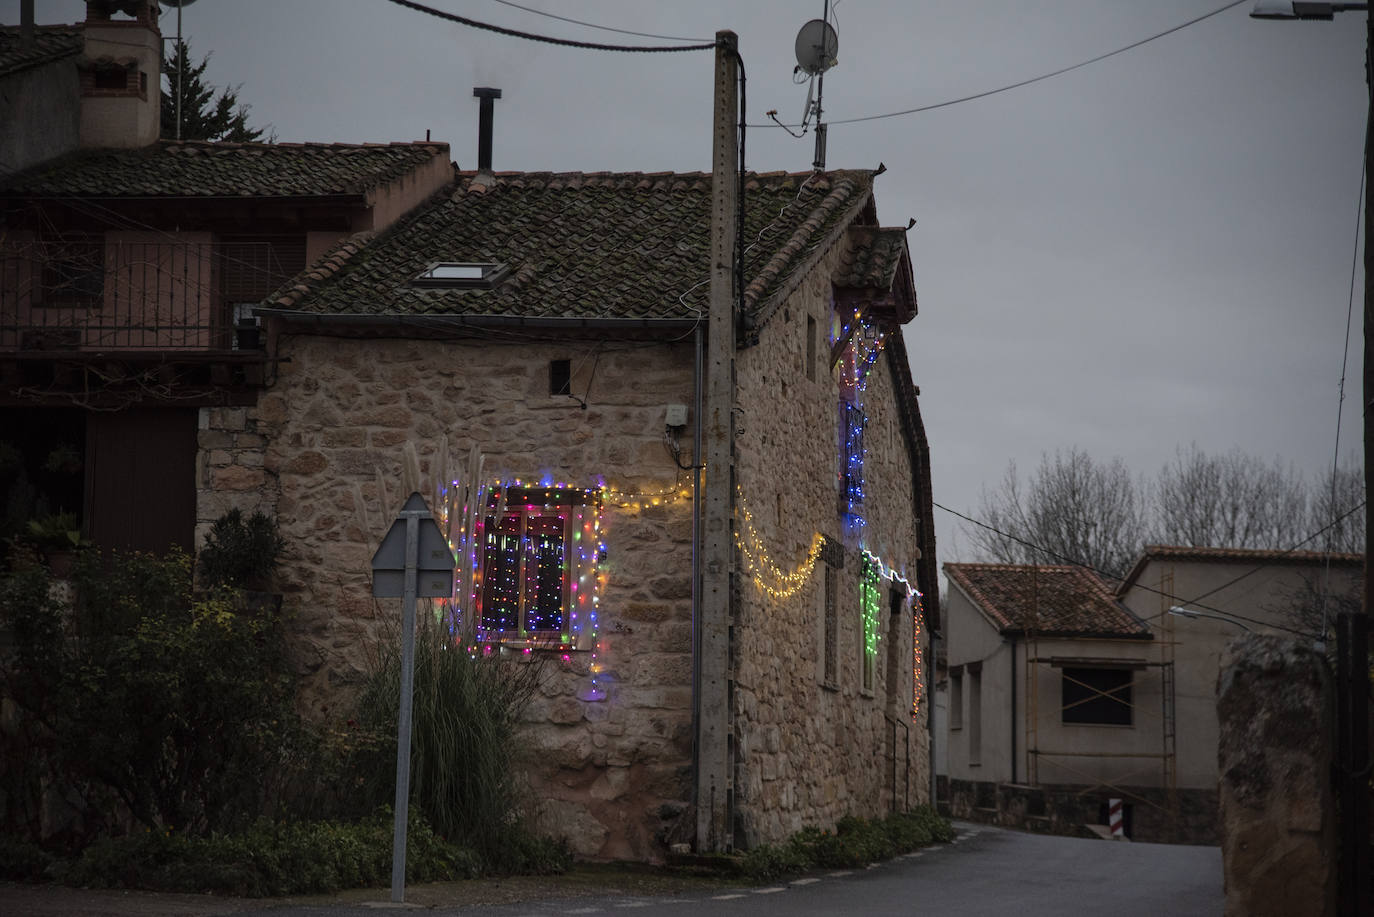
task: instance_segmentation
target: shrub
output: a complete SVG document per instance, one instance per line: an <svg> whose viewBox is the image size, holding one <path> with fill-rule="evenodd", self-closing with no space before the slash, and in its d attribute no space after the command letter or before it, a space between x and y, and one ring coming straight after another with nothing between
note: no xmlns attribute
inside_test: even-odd
<svg viewBox="0 0 1374 917"><path fill-rule="evenodd" d="M477 850L488 867L499 872L561 871L567 864L566 851L530 838L519 829L515 738L521 714L540 682L543 661L532 657L472 656L454 644L445 627L431 616L422 615L416 631L412 725L411 800L442 835ZM399 640L382 647L361 697L358 717L362 731L385 738L358 762L369 790L361 797L381 803L393 793L400 675Z"/></svg>
<svg viewBox="0 0 1374 917"><path fill-rule="evenodd" d="M52 857L36 845L16 838L0 836L0 879L14 881L37 881L43 879L52 862Z"/></svg>
<svg viewBox="0 0 1374 917"><path fill-rule="evenodd" d="M245 823L260 815L283 763L279 752L298 723L291 708L292 684L273 615L241 613L235 594L222 590L197 598L191 592L191 561L185 553L175 550L167 555L83 553L76 564L70 608L55 603L46 571L20 557L0 583L0 622L14 632L15 653L0 664L3 691L17 705L16 727L30 758L22 768L6 768L1 778L8 805L9 828L37 841L37 811L44 798L77 801L91 823L65 842L78 847L91 834L118 830L121 808L149 830L203 833Z"/></svg>
<svg viewBox="0 0 1374 917"><path fill-rule="evenodd" d="M906 813L896 813L878 821L847 816L838 822L833 832L812 827L803 828L781 845L764 845L747 852L740 866L744 874L761 881L816 868L856 868L938 842L949 842L954 836L952 825L927 806L922 806Z"/></svg>
<svg viewBox="0 0 1374 917"><path fill-rule="evenodd" d="M62 876L67 884L226 894L256 897L334 892L346 888L383 886L390 882L393 820L385 810L357 822L274 823L262 820L238 833L194 837L174 832L147 831L94 843ZM426 882L477 877L479 859L470 851L441 840L418 813L409 818L407 829L407 882Z"/></svg>
<svg viewBox="0 0 1374 917"><path fill-rule="evenodd" d="M199 553L198 561L203 582L208 586L223 586L265 591L285 544L274 518L257 511L245 519L241 511L235 507L214 522Z"/></svg>

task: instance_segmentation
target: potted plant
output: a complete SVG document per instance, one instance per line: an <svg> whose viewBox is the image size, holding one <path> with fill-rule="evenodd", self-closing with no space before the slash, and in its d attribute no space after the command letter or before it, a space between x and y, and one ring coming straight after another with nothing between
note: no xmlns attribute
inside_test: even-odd
<svg viewBox="0 0 1374 917"><path fill-rule="evenodd" d="M202 584L207 587L226 587L243 591L251 607L262 607L268 604L280 605L280 596L271 593L271 578L285 544L275 520L259 511L245 517L241 510L236 508L228 511L213 523L198 556L198 563Z"/></svg>
<svg viewBox="0 0 1374 917"><path fill-rule="evenodd" d="M28 540L41 552L55 578L62 579L70 578L77 552L89 544L80 531L80 523L75 513L64 512L43 516L29 521L27 527Z"/></svg>

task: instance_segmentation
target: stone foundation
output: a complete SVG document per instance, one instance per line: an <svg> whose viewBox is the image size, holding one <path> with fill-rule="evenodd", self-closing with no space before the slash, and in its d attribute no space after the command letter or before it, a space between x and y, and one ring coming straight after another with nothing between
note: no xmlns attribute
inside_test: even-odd
<svg viewBox="0 0 1374 917"><path fill-rule="evenodd" d="M1217 792L1185 788L1176 791L1177 809L1172 809L1165 791L1154 787L1123 787L1119 792L1083 785L1025 785L963 780L937 777L938 809L947 816L1037 832L1073 836L1085 836L1085 825L1105 825L1107 799L1121 797L1127 809L1126 832L1130 839L1149 842L1212 845L1219 844L1218 799Z"/></svg>

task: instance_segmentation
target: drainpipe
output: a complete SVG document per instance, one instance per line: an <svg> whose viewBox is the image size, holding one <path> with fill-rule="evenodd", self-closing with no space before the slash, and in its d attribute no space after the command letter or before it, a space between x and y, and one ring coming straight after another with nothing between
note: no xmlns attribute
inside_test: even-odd
<svg viewBox="0 0 1374 917"><path fill-rule="evenodd" d="M702 498L701 492L704 394L703 385L704 344L702 323L698 320L694 332L694 429L692 519L692 586L691 631L692 637L692 773L697 774L699 767L700 675L701 534ZM694 806L699 803L697 785L694 780L692 798Z"/></svg>
<svg viewBox="0 0 1374 917"><path fill-rule="evenodd" d="M1011 712L1010 724L1011 740L1010 744L1011 754L1010 762L1011 784L1017 783L1017 704L1016 699L1017 691L1016 640L1015 636L1009 636L1010 651L1010 670L1011 680L1010 684Z"/></svg>
<svg viewBox="0 0 1374 917"><path fill-rule="evenodd" d="M925 691L925 707L927 714L929 803L932 810L938 809L937 751L936 745L938 737L935 729L933 679L935 670L936 642L933 633L929 641L929 663L922 667L925 683L921 688Z"/></svg>

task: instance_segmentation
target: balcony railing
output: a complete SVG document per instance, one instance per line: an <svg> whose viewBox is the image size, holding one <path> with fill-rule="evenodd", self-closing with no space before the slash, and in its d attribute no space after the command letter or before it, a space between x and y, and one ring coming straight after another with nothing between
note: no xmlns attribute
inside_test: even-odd
<svg viewBox="0 0 1374 917"><path fill-rule="evenodd" d="M272 263L273 255L270 244L234 245L230 259L222 246L197 242L156 241L152 242L108 241L95 236L91 241L33 242L0 252L0 351L41 352L76 351L226 351L235 349L235 310L244 313L255 301L237 301L243 296L245 267L254 268L253 262Z"/></svg>

